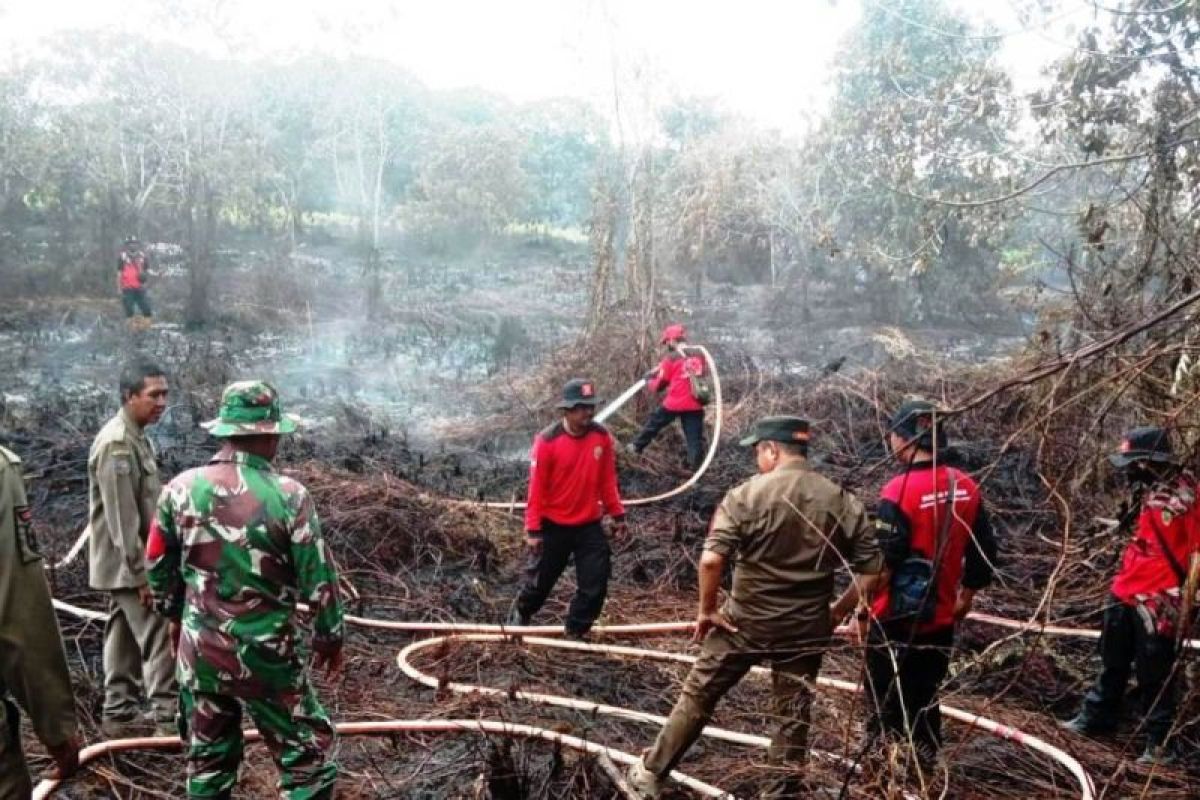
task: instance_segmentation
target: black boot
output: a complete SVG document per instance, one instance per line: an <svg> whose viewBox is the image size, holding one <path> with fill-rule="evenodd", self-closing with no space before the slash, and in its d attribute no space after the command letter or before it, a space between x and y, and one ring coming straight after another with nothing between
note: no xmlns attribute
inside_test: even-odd
<svg viewBox="0 0 1200 800"><path fill-rule="evenodd" d="M1080 711L1076 716L1068 720L1059 722L1059 726L1063 729L1080 735L1089 736L1101 735L1111 733L1115 729L1116 725L1110 721L1100 719L1085 709Z"/></svg>

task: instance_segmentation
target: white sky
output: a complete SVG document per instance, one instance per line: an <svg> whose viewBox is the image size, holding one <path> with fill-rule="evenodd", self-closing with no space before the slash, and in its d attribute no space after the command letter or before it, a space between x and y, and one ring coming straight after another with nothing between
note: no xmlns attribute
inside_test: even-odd
<svg viewBox="0 0 1200 800"><path fill-rule="evenodd" d="M0 51L16 59L35 52L42 37L60 30L102 28L179 38L208 51L283 56L318 49L381 57L405 66L430 87L437 89L477 85L520 101L559 95L581 96L609 109L614 51L623 70L645 66L659 96L677 93L717 97L724 107L768 125L795 131L827 100L830 64L840 40L861 14L858 0L404 0L0 0ZM1050 26L1004 38L1004 60L1022 89L1031 86L1040 67L1069 47L1070 29L1091 21L1090 4L1084 0L1062 0L1068 10ZM1013 7L1022 0L949 0L975 18L1008 33L1022 28Z"/></svg>

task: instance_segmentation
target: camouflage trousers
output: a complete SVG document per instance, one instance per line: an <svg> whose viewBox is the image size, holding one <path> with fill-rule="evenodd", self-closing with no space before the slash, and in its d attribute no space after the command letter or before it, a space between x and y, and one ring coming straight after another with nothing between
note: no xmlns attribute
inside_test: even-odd
<svg viewBox="0 0 1200 800"><path fill-rule="evenodd" d="M332 800L338 769L331 752L334 742L334 728L311 687L306 685L301 691L267 698L239 698L228 695L196 692L180 687L180 734L187 746L187 789L189 798L230 798L236 781L244 744L241 726L243 704L255 724L281 773L278 787L283 800Z"/></svg>

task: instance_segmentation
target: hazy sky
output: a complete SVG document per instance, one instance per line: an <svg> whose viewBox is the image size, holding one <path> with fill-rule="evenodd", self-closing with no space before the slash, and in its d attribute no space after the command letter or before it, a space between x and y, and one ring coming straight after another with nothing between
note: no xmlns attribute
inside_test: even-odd
<svg viewBox="0 0 1200 800"><path fill-rule="evenodd" d="M317 49L383 57L407 67L431 88L476 85L522 100L558 95L583 96L603 105L611 93L614 56L624 71L638 66L649 71L659 92L716 96L725 107L767 124L795 131L806 114L819 111L828 94L829 66L838 43L860 14L860 0L439 0L25 0L0 0L0 46L14 57L32 52L44 35L69 28L105 28L185 39L201 49L250 55L284 55ZM1042 65L1069 46L1069 27L1088 23L1091 5L1083 0L1065 0L1068 11L1050 27L1006 36L1003 54L1019 85L1029 85ZM976 18L1008 33L1021 29L1013 6L1020 0L949 0ZM198 21L196 8L207 9Z"/></svg>

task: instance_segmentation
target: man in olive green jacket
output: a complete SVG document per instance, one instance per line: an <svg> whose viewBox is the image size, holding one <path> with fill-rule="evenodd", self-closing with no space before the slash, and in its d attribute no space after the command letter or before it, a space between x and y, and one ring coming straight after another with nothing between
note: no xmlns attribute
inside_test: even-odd
<svg viewBox="0 0 1200 800"><path fill-rule="evenodd" d="M814 471L808 463L809 423L798 416L762 417L740 444L754 447L759 474L728 491L714 515L699 564L699 604L694 640L701 643L701 652L686 678L680 696L652 747L629 769L628 780L637 795L648 800L659 797L667 779L706 726L720 700L758 663L771 662L776 727L767 760L777 766L771 781L755 796L780 799L807 797L804 775L814 685L835 623L848 614L874 584L883 564L874 531L862 503L852 494ZM834 603L834 572L844 565L852 571L852 588ZM734 562L731 589L723 605L719 605L720 586L727 562Z"/></svg>
<svg viewBox="0 0 1200 800"><path fill-rule="evenodd" d="M108 592L110 600L103 652L105 691L102 724L105 734L113 737L140 733L139 687L144 687L158 732L173 735L178 692L166 619L156 614L144 567L145 543L161 488L154 450L143 429L158 420L165 409L168 392L167 380L162 370L151 363L133 363L123 371L120 382L122 409L98 432L89 455L89 581L92 588Z"/></svg>
<svg viewBox="0 0 1200 800"><path fill-rule="evenodd" d="M49 777L66 778L78 767L77 721L66 658L45 575L43 563L34 538L31 509L27 501L19 457L0 446L0 710L0 800L23 800L31 795L32 783L21 745L18 713L22 708L30 718L34 732L57 763Z"/></svg>

